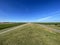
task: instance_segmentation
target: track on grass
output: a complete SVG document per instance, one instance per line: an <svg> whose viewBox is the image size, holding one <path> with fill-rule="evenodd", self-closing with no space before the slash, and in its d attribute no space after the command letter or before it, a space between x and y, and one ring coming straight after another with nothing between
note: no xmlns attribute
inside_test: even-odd
<svg viewBox="0 0 60 45"><path fill-rule="evenodd" d="M20 28L28 24L23 24L12 28L6 29L2 31L0 31L0 35L1 34L14 30L18 28Z"/></svg>
<svg viewBox="0 0 60 45"><path fill-rule="evenodd" d="M50 30L60 33L60 30L49 27L45 25L40 24L40 26L41 26L48 29L49 30Z"/></svg>

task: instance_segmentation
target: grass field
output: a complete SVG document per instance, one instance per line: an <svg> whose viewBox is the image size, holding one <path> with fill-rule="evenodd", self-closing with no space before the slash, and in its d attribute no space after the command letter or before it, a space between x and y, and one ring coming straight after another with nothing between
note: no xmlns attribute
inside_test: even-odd
<svg viewBox="0 0 60 45"><path fill-rule="evenodd" d="M0 24L0 30L7 28L11 28L10 27L21 25L26 23L5 23L7 24L4 23L2 24Z"/></svg>
<svg viewBox="0 0 60 45"><path fill-rule="evenodd" d="M0 34L0 45L60 45L60 33L55 32L47 29L39 26L40 25L34 24L29 24L27 25L22 27L9 32L2 34Z"/></svg>

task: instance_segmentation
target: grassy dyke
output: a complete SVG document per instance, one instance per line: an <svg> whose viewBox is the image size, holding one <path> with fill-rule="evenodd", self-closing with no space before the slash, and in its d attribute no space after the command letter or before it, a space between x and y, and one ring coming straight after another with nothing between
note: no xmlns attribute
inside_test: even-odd
<svg viewBox="0 0 60 45"><path fill-rule="evenodd" d="M44 28L39 26L40 25L30 24L21 28L19 28L15 30L8 32L4 34L1 34L0 37L0 45L60 45L60 33L55 33L57 32L50 31Z"/></svg>
<svg viewBox="0 0 60 45"><path fill-rule="evenodd" d="M0 24L0 30L7 28L11 28L10 27L21 25L26 23L9 23L11 24L7 23L6 24L4 23L2 24Z"/></svg>

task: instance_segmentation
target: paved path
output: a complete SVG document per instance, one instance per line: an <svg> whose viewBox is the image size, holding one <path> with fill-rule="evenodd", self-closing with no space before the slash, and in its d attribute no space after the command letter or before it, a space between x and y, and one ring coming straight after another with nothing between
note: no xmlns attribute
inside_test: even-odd
<svg viewBox="0 0 60 45"><path fill-rule="evenodd" d="M6 29L2 31L0 31L0 35L1 34L14 30L22 27L27 25L29 24L23 24L12 28Z"/></svg>

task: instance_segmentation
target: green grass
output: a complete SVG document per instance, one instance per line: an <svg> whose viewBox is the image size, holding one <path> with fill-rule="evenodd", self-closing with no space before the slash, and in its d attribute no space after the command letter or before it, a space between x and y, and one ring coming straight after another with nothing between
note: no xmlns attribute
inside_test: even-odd
<svg viewBox="0 0 60 45"><path fill-rule="evenodd" d="M21 28L19 28L15 30L8 32L4 34L0 34L0 45L60 45L60 33L55 33L57 32L50 31L44 28L39 26L39 25L34 24L30 24Z"/></svg>
<svg viewBox="0 0 60 45"><path fill-rule="evenodd" d="M0 30L7 28L8 28L19 25L26 24L24 23L14 23L8 24L9 23L5 24L0 24Z"/></svg>

